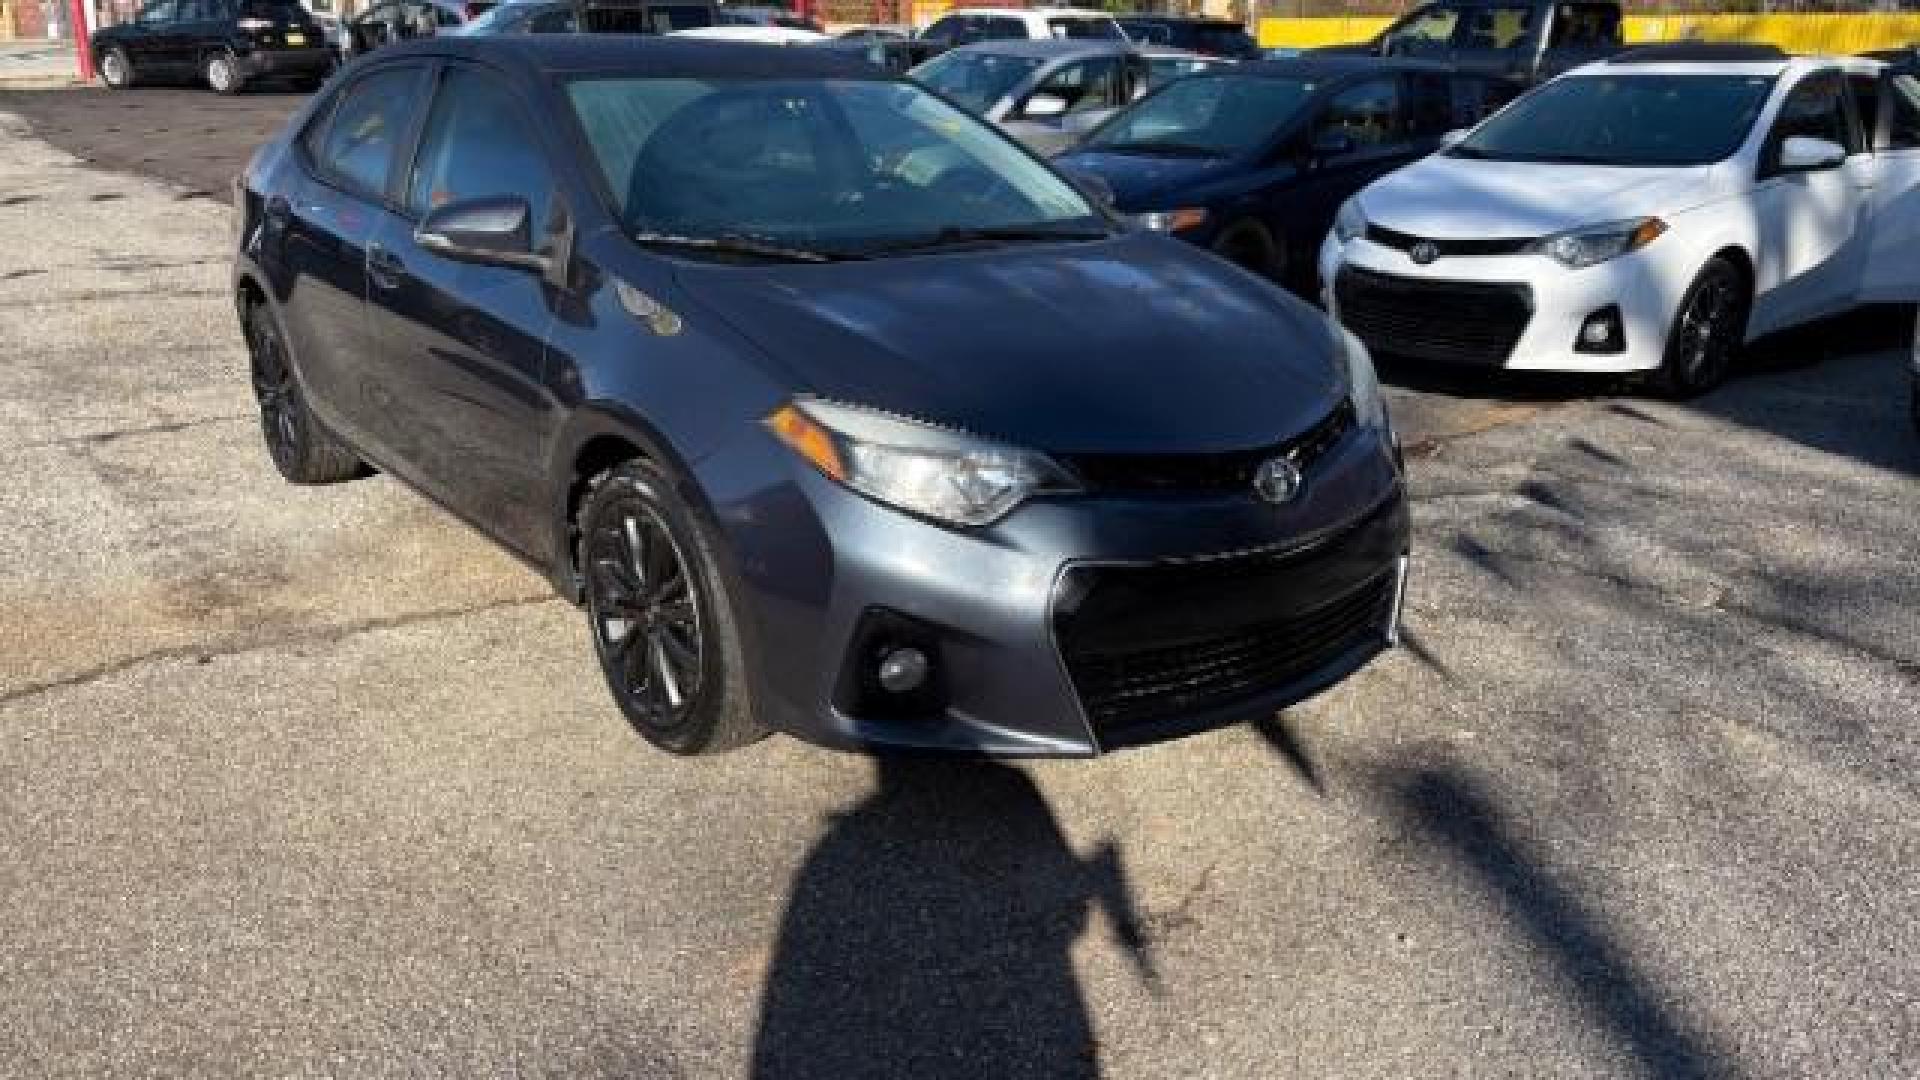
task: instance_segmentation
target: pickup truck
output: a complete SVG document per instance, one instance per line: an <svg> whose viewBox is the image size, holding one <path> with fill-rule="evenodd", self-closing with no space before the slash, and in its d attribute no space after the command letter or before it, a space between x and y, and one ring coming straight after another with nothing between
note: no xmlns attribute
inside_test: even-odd
<svg viewBox="0 0 1920 1080"><path fill-rule="evenodd" d="M1563 72L1624 50L1621 5L1613 0L1438 0L1414 7L1371 41L1313 51L1418 58L1446 63L1462 71L1496 76L1529 87Z"/></svg>

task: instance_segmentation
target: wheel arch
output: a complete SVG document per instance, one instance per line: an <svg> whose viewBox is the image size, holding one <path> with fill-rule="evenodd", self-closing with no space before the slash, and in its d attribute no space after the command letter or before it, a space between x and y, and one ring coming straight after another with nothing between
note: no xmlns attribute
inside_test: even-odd
<svg viewBox="0 0 1920 1080"><path fill-rule="evenodd" d="M715 518L703 492L692 481L687 462L652 424L630 409L606 401L579 405L555 441L555 452L547 467L552 506L553 550L552 580L556 589L573 603L584 602L583 583L577 561L578 515L591 480L610 467L641 457L665 469L676 482L676 490L711 528Z"/></svg>

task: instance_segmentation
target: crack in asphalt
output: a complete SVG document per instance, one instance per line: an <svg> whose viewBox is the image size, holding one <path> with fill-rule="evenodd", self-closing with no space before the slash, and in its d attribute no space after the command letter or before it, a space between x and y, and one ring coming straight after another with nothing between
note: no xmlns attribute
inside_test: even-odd
<svg viewBox="0 0 1920 1080"><path fill-rule="evenodd" d="M126 438L158 434L170 434L198 427L231 422L252 421L257 418L251 413L205 417L122 428L80 435L32 441L16 445L16 449L40 449L53 447L78 445L95 446L108 444Z"/></svg>
<svg viewBox="0 0 1920 1080"><path fill-rule="evenodd" d="M199 663L292 645L333 645L364 634L509 609L536 606L561 599L550 591L536 595L512 597L464 608L438 609L361 620L320 628L309 634L285 634L265 639L250 639L212 647L177 646L153 650L106 663L58 678L45 680L0 693L0 708L58 691L82 687L142 666L174 660L192 660Z"/></svg>

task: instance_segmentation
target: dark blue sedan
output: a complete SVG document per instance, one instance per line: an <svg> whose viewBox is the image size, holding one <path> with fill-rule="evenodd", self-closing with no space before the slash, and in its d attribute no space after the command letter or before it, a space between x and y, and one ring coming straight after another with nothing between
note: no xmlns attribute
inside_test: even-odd
<svg viewBox="0 0 1920 1080"><path fill-rule="evenodd" d="M1169 85L1114 117L1056 163L1066 172L1096 177L1113 191L1118 209L1145 225L1206 247L1243 266L1311 296L1316 254L1342 202L1379 177L1436 149L1446 131L1472 126L1511 97L1512 90L1496 80L1419 62L1330 56L1247 63L1197 74Z"/></svg>
<svg viewBox="0 0 1920 1080"><path fill-rule="evenodd" d="M357 61L253 159L236 192L236 292L267 449L289 481L324 484L380 471L412 486L518 554L583 607L611 695L637 731L673 753L725 750L777 729L834 746L1009 755L1084 755L1266 714L1339 681L1395 639L1409 530L1397 449L1365 349L1313 309L1187 245L1125 227L1007 137L919 87L824 51L680 41L560 36L411 42Z"/></svg>

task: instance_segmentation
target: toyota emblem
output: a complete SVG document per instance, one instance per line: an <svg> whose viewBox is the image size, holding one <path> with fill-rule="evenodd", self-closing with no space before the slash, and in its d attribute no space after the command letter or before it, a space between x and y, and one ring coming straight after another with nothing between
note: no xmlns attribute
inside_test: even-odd
<svg viewBox="0 0 1920 1080"><path fill-rule="evenodd" d="M1409 251L1409 256L1414 263L1421 265L1432 264L1439 256L1439 249L1433 241L1423 240L1414 244Z"/></svg>
<svg viewBox="0 0 1920 1080"><path fill-rule="evenodd" d="M1291 501L1299 492L1303 484L1303 478L1297 466L1289 458L1279 457L1264 461L1256 471L1253 482L1254 490L1262 500L1274 504L1281 504Z"/></svg>

